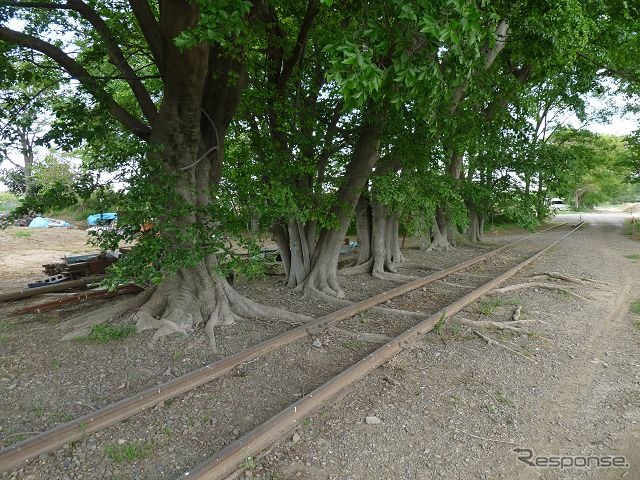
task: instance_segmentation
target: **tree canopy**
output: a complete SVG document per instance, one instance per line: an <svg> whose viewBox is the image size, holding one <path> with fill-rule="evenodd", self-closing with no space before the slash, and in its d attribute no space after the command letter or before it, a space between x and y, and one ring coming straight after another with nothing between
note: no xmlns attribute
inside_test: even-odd
<svg viewBox="0 0 640 480"><path fill-rule="evenodd" d="M528 227L547 215L546 200L550 193L573 199L576 208L615 198L625 182L639 179L638 134L625 140L591 135L568 127L567 117L590 121L585 97L606 94L612 80L628 96L630 110L638 88L638 13L634 4L605 1L389 0L370 2L232 0L223 2L172 0L69 0L51 1L5 0L0 7L0 54L1 154L12 148L22 153L24 178L38 178L33 144L81 153L84 172L103 172L126 187L124 194L112 197L120 214L118 231L100 238L106 248L124 239L137 245L113 271L113 281L153 282L158 287L141 304L139 328L157 328L161 332L184 331L206 322L212 339L214 326L242 316L274 313L239 296L224 278L243 263L237 253L239 244L255 253L261 232L270 231L278 245L290 286L306 294L343 296L337 272L339 247L350 229L356 227L361 248L355 270L401 281L393 266L403 259L397 242L401 231L421 236L433 248L449 248L463 232L473 241L481 240L486 217L497 213ZM24 207L46 208L28 199L44 192L41 178L39 190L28 189Z"/></svg>

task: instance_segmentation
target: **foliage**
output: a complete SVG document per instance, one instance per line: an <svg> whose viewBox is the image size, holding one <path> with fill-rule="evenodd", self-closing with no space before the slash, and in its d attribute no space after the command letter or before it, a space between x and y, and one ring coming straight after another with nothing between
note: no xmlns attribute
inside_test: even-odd
<svg viewBox="0 0 640 480"><path fill-rule="evenodd" d="M4 184L11 193L15 195L24 195L26 188L24 169L17 167L11 167L13 168L0 169L0 183Z"/></svg>
<svg viewBox="0 0 640 480"><path fill-rule="evenodd" d="M10 192L0 192L0 211L6 211L10 212L18 206L19 202L19 198L14 194Z"/></svg>

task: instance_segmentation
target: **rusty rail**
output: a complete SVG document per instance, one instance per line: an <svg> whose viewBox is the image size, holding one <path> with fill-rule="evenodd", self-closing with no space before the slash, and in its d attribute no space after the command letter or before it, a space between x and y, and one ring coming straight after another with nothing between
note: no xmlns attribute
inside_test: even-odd
<svg viewBox="0 0 640 480"><path fill-rule="evenodd" d="M238 365L252 360L276 349L324 329L384 302L481 262L521 241L565 224L557 224L452 266L348 306L292 329L272 338L179 377L141 392L37 435L8 447L0 451L0 472L6 471L42 454L122 421L162 402L193 389L228 373Z"/></svg>
<svg viewBox="0 0 640 480"><path fill-rule="evenodd" d="M437 312L370 354L335 377L242 437L229 445L192 470L184 474L183 478L209 480L221 479L233 472L247 457L253 456L279 439L297 426L297 422L301 420L326 401L350 385L363 378L375 369L388 361L398 353L409 346L416 338L429 332L442 320L457 313L523 269L569 235L581 227L584 223L580 223L577 227L539 252Z"/></svg>
<svg viewBox="0 0 640 480"><path fill-rule="evenodd" d="M35 305L11 311L8 315L13 316L17 316L29 313L40 313L58 308L62 306L78 303L89 300L105 298L109 298L128 293L138 293L143 289L138 286L129 284L118 287L114 291L100 290L87 293L82 293L65 298L42 303Z"/></svg>

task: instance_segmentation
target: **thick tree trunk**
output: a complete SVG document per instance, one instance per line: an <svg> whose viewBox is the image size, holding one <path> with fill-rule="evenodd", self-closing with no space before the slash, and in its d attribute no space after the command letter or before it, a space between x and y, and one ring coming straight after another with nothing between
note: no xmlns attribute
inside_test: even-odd
<svg viewBox="0 0 640 480"><path fill-rule="evenodd" d="M164 205L158 219L159 232L171 253L204 250L209 237L206 233L196 234L194 239L194 232L206 232L211 219L200 213L206 211L211 201L211 190L220 180L225 135L246 81L246 72L235 60L231 61L204 43L182 51L175 47L172 41L179 33L195 23L198 17L198 8L188 3L167 2L162 5L161 25L163 36L168 39L165 43L166 66L170 66L163 79L165 86L163 101L151 133L151 156L161 162L167 172L177 176L175 188L179 198L178 206L171 201ZM214 334L214 326L230 324L242 317L251 318L258 317L279 318L301 322L309 318L271 307L260 305L236 293L219 272L215 255L208 254L193 266L179 268L175 273L166 274L151 296L135 314L138 330L157 329L154 339L173 333L187 333L203 323L214 350L216 346ZM171 208L191 212L172 219ZM161 229L167 223L181 233L177 234ZM234 83L228 80L234 73Z"/></svg>
<svg viewBox="0 0 640 480"><path fill-rule="evenodd" d="M275 223L271 229L273 240L277 242L285 272L287 286L293 288L305 280L311 269L311 260L315 251L316 245L316 226L315 222L309 222L305 223L292 219L285 224L281 223Z"/></svg>
<svg viewBox="0 0 640 480"><path fill-rule="evenodd" d="M469 227L467 231L467 237L469 241L474 242L480 242L483 240L484 220L484 214L471 207L469 209Z"/></svg>
<svg viewBox="0 0 640 480"><path fill-rule="evenodd" d="M356 209L356 222L358 237L358 258L355 266L344 269L339 273L346 274L369 273L375 278L405 280L406 278L391 277L388 273L396 274L395 264L403 261L398 234L399 224L396 218L390 214L385 206L375 202L370 202L368 198L361 196Z"/></svg>
<svg viewBox="0 0 640 480"><path fill-rule="evenodd" d="M453 247L453 239L449 237L452 233L452 229L449 220L443 207L437 207L433 224L431 228L432 236L432 241L429 250L434 251L438 251L442 250L447 251Z"/></svg>
<svg viewBox="0 0 640 480"><path fill-rule="evenodd" d="M337 271L340 246L346 234L357 203L378 158L380 139L381 115L369 106L365 111L359 136L344 176L346 181L338 190L332 213L338 221L338 226L333 229L321 230L314 253L311 258L311 268L306 278L296 286L296 291L305 293L315 290L333 296L344 297L344 293L338 281Z"/></svg>

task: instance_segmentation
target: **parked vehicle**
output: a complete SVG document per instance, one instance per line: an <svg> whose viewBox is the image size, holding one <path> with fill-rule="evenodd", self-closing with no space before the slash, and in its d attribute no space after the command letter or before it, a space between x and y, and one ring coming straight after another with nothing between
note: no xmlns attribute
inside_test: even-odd
<svg viewBox="0 0 640 480"><path fill-rule="evenodd" d="M562 211L567 210L570 208L564 202L561 198L551 198L549 202L549 206L552 211Z"/></svg>

